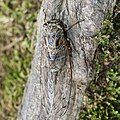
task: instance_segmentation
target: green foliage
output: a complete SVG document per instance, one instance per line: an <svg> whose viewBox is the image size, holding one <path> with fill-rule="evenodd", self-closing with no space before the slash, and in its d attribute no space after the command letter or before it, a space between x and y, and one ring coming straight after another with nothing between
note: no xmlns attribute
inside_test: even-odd
<svg viewBox="0 0 120 120"><path fill-rule="evenodd" d="M35 28L37 15L40 6L40 2L32 0L31 1L23 0L25 1L15 0L4 0L0 1L0 48L2 52L0 54L0 62L1 60L3 66L1 69L5 68L4 69L4 74L0 74L0 120L14 120L16 119L18 107L21 101L21 98L23 94L23 88L24 90L26 80L27 80L30 68L30 63L32 58L34 46L36 30Z"/></svg>
<svg viewBox="0 0 120 120"><path fill-rule="evenodd" d="M86 95L87 97L86 102L87 100L87 105L83 107L83 109L80 115L80 120L120 120L120 51L119 53L120 45L120 33L119 29L115 29L118 28L120 25L120 21L115 17L120 18L120 14L117 14L118 8L120 8L120 5L117 4L114 11L116 15L117 16L113 16L109 14L107 15L110 17L107 17L103 24L104 25L103 29L99 35L99 42L98 47L96 51L96 54L94 62L96 70L96 74L94 79L90 84L87 90L87 94Z"/></svg>

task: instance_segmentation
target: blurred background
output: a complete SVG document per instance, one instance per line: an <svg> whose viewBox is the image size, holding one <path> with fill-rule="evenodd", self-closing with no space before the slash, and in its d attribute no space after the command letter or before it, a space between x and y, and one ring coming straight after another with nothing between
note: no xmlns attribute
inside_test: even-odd
<svg viewBox="0 0 120 120"><path fill-rule="evenodd" d="M36 25L37 15L41 5L41 0L0 0L0 120L16 120L17 113L18 107L21 102L22 97L24 88L30 71L32 57L34 53L34 51L36 40ZM120 120L120 66L120 56L120 15L120 5L119 0L117 0L116 6L115 6L113 14L108 13L107 17L103 24L103 30L99 34L99 43L98 48L96 51L95 62L96 76L94 80L90 84L86 92L86 97L87 105L83 106L83 110L81 111L80 120Z"/></svg>
<svg viewBox="0 0 120 120"><path fill-rule="evenodd" d="M0 0L0 120L15 120L16 118L18 106L20 104L22 95L23 95L23 91L30 71L30 65L33 53L36 40L36 23L37 15L41 5L41 1L39 0Z"/></svg>

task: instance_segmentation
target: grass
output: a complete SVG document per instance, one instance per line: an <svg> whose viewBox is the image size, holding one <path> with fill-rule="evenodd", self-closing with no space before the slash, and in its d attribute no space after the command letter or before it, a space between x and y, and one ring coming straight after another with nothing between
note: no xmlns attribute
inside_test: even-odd
<svg viewBox="0 0 120 120"><path fill-rule="evenodd" d="M22 95L23 95L23 90L25 86L26 80L27 80L30 69L30 62L31 62L34 49L35 38L36 28L35 30L36 24L36 20L38 11L41 3L33 0L29 1L25 0L24 1L8 0L3 0L1 1L0 2L0 47L1 51L0 56L1 73L0 74L0 119L3 120L14 120L16 119L18 106L20 104Z"/></svg>
<svg viewBox="0 0 120 120"><path fill-rule="evenodd" d="M36 20L38 11L40 7L41 2L39 1L30 0L30 1L26 0L22 1L18 0L1 0L0 3L0 51L1 49L0 56L0 120L16 120L17 113L18 107L21 101L25 84L27 80L29 73L30 69L30 65L32 58L34 50L34 45L36 41L35 35L36 31ZM106 119L115 120L120 120L120 82L119 55L120 57L119 50L120 46L119 45L120 35L119 37L120 30L119 32L120 25L119 21L120 15L116 13L118 13L120 6L117 4L114 11L115 16L108 15L107 19L103 22L104 28L99 34L98 43L99 41L98 49L96 50L95 63L96 74L94 79L90 84L87 90L86 99L87 97L87 105L82 107L83 109L80 115L80 120L108 120Z"/></svg>

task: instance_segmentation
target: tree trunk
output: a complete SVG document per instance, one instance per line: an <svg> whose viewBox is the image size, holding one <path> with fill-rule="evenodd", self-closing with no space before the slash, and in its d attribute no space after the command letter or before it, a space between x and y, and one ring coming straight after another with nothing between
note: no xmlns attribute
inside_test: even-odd
<svg viewBox="0 0 120 120"><path fill-rule="evenodd" d="M31 73L28 80L25 91L22 104L18 116L18 120L75 120L79 119L80 109L84 101L83 98L86 88L89 82L94 77L93 70L92 65L93 65L92 61L94 57L94 53L96 49L96 43L93 39L95 35L100 29L102 27L102 23L108 11L112 11L114 0L54 0L47 0L43 1L41 9L38 18L37 42L35 51L34 60L33 58Z"/></svg>

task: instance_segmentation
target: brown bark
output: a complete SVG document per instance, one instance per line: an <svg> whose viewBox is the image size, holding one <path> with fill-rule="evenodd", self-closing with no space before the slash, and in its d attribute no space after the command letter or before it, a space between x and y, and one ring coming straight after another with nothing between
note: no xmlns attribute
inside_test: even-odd
<svg viewBox="0 0 120 120"><path fill-rule="evenodd" d="M18 120L75 120L79 119L80 108L83 103L83 98L85 90L90 80L92 80L93 76L92 62L96 48L96 44L93 39L97 31L99 31L102 26L102 23L108 11L112 11L113 4L116 0L57 0L47 0L42 2L42 6L40 12L38 16L38 30L37 41L34 58L32 64L31 73L28 80L25 91L22 104L18 116ZM53 19L63 21L62 26L67 25L67 28L63 28L63 34L59 37L63 39L64 44L62 44L64 51L61 50L63 58L62 57L60 62L56 60L54 61L48 59L48 52L51 52L48 46L45 42L47 38L46 38L45 34L48 38L48 33L43 32L45 31L45 24L49 23ZM56 66L60 68L56 70L52 68ZM50 30L47 28L46 32ZM55 52L60 53L57 51L53 51ZM57 27L56 23L55 24Z"/></svg>

